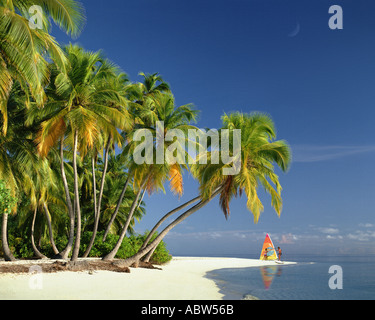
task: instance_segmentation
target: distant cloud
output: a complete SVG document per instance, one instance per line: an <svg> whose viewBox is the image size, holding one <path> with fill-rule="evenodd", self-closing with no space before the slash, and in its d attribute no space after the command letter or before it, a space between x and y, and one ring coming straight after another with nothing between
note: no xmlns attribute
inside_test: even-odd
<svg viewBox="0 0 375 320"><path fill-rule="evenodd" d="M349 233L348 236L349 239L363 242L373 241L375 238L375 232L367 231L363 232L363 231L358 230L354 233Z"/></svg>
<svg viewBox="0 0 375 320"><path fill-rule="evenodd" d="M375 145L359 146L345 146L331 145L327 146L305 145L292 145L293 157L293 162L314 162L327 161L341 158L357 154L372 152L375 152Z"/></svg>
<svg viewBox="0 0 375 320"><path fill-rule="evenodd" d="M263 233L255 233L248 230L213 230L209 231L185 232L180 232L172 231L167 234L166 238L187 238L205 241L212 239L220 239L218 238L227 239L248 239L254 241L262 240L264 237Z"/></svg>
<svg viewBox="0 0 375 320"><path fill-rule="evenodd" d="M297 240L297 237L294 235L290 233L286 234L281 235L280 244L294 244L294 241Z"/></svg>
<svg viewBox="0 0 375 320"><path fill-rule="evenodd" d="M343 236L339 235L335 236L328 234L326 237L326 239L332 240L343 239Z"/></svg>
<svg viewBox="0 0 375 320"><path fill-rule="evenodd" d="M359 226L362 227L367 228L371 228L375 226L374 224L368 223L360 223Z"/></svg>
<svg viewBox="0 0 375 320"><path fill-rule="evenodd" d="M319 231L324 234L330 234L328 235L337 234L339 233L339 229L335 228L319 228Z"/></svg>

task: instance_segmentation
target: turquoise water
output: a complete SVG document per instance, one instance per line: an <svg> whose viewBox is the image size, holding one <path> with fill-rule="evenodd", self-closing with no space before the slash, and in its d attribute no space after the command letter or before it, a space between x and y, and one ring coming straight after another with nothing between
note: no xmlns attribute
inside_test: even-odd
<svg viewBox="0 0 375 320"><path fill-rule="evenodd" d="M219 287L225 299L242 299L247 295L254 296L262 300L375 300L375 257L347 257L343 256L333 257L296 256L290 257L289 261L297 261L296 265L277 265L270 267L238 268L219 269L208 272L207 277L214 280ZM341 267L342 271L342 282L343 288L331 290L328 283L331 276L337 276L329 273L329 268L333 265L337 265Z"/></svg>

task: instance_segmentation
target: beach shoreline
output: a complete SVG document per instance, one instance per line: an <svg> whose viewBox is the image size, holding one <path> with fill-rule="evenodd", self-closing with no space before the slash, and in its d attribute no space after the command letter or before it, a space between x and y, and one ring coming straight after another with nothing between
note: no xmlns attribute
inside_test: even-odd
<svg viewBox="0 0 375 320"><path fill-rule="evenodd" d="M0 299L4 300L11 299L37 299L101 299L142 300L222 300L224 296L220 291L214 280L207 278L206 274L211 271L224 268L238 268L257 267L269 265L275 265L275 261L262 261L255 259L233 258L191 257L174 257L169 263L162 265L160 269L130 268L130 273L124 273L100 270L94 271L61 271L53 273L38 273L38 267L34 273L0 273ZM23 264L32 263L37 266L43 263L54 263L50 260L19 261L18 263ZM1 265L9 262L0 262Z"/></svg>

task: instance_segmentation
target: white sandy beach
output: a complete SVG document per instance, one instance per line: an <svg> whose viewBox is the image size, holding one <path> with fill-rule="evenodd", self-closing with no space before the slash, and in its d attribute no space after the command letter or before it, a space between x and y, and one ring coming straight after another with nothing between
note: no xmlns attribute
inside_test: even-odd
<svg viewBox="0 0 375 320"><path fill-rule="evenodd" d="M205 277L206 273L215 269L228 268L238 268L253 267L276 264L272 261L262 261L254 259L186 257L174 257L171 262L163 266L162 270L138 268L131 268L131 273L120 273L108 271L95 271L91 274L87 272L75 272L67 271L55 273L44 273L36 275L28 274L0 274L0 299L113 299L136 300L220 300L223 296L214 281ZM33 261L36 265L41 262Z"/></svg>

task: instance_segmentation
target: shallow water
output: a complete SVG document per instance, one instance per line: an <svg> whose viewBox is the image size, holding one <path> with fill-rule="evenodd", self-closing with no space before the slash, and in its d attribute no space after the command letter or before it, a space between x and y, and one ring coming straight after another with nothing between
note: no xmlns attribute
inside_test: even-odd
<svg viewBox="0 0 375 320"><path fill-rule="evenodd" d="M293 265L281 265L247 268L231 268L214 270L208 273L207 277L213 279L219 287L222 294L224 294L224 299L242 299L248 295L267 300L313 300L317 299L326 300L344 300L351 299L370 300L375 299L375 257L311 257L305 256L303 257L294 257L298 263ZM329 278L341 275L329 273L329 268L333 265L337 265L341 267L342 271L342 289L331 289L329 285ZM337 284L337 279L332 283Z"/></svg>

